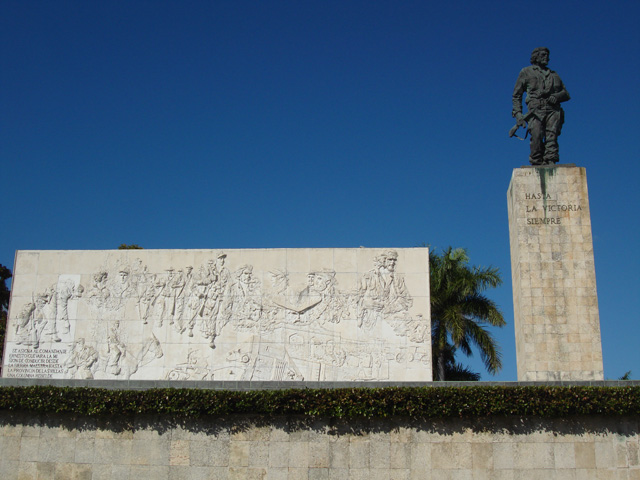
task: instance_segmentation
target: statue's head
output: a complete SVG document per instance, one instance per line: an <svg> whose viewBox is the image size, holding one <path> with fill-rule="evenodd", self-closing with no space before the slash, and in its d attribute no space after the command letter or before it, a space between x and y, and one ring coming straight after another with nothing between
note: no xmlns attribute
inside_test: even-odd
<svg viewBox="0 0 640 480"><path fill-rule="evenodd" d="M124 268L120 269L118 274L119 274L121 281L121 283L125 283L127 280L129 276L130 272L129 268L125 267L122 267Z"/></svg>
<svg viewBox="0 0 640 480"><path fill-rule="evenodd" d="M539 47L535 49L531 52L530 63L533 65L546 65L548 62L550 52L548 48L544 47Z"/></svg>
<svg viewBox="0 0 640 480"><path fill-rule="evenodd" d="M327 269L318 272L314 272L313 286L314 290L319 292L323 292L332 287L337 283L335 276L336 272L333 270Z"/></svg>
<svg viewBox="0 0 640 480"><path fill-rule="evenodd" d="M387 249L380 254L376 258L376 264L378 268L385 269L391 272L395 271L395 267L398 259L398 252L392 249Z"/></svg>
<svg viewBox="0 0 640 480"><path fill-rule="evenodd" d="M252 277L253 266L251 265L242 265L236 272L236 277L240 282L244 283L248 283L251 281Z"/></svg>
<svg viewBox="0 0 640 480"><path fill-rule="evenodd" d="M386 250L383 254L385 258L384 266L387 271L394 272L395 270L398 259L398 255L397 251L393 250Z"/></svg>
<svg viewBox="0 0 640 480"><path fill-rule="evenodd" d="M106 281L108 277L108 273L106 271L102 270L94 274L94 280L96 284L100 284Z"/></svg>

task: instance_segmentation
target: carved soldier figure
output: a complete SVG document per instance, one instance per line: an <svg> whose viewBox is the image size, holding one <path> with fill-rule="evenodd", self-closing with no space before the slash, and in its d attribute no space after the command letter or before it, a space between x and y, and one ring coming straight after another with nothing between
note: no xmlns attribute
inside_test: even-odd
<svg viewBox="0 0 640 480"><path fill-rule="evenodd" d="M16 340L16 344L24 344L38 348L39 344L39 333L37 330L38 324L36 316L36 303L35 300L26 304L18 316L15 330Z"/></svg>
<svg viewBox="0 0 640 480"><path fill-rule="evenodd" d="M230 305L223 305L217 321L215 334L218 334L228 321L232 313L236 329L245 330L252 330L258 327L262 315L261 295L259 283L253 276L253 267L250 265L242 265L236 272L234 276L236 281L231 284L228 300Z"/></svg>
<svg viewBox="0 0 640 480"><path fill-rule="evenodd" d="M364 275L361 280L359 288L359 316L358 327L373 328L381 317L387 320L397 317L405 317L413 303L413 299L407 289L403 277L395 272L398 255L395 250L386 250L375 259L375 268Z"/></svg>
<svg viewBox="0 0 640 480"><path fill-rule="evenodd" d="M43 296L44 300L44 304L42 306L42 312L44 313L45 325L43 333L56 342L61 342L61 339L58 335L57 320L58 310L56 285L51 285L45 292Z"/></svg>
<svg viewBox="0 0 640 480"><path fill-rule="evenodd" d="M120 299L126 299L130 294L131 283L130 280L130 269L125 266L120 268L118 273L118 277L112 286L111 291L112 295Z"/></svg>
<svg viewBox="0 0 640 480"><path fill-rule="evenodd" d="M219 334L221 329L229 320L227 313L223 305L230 283L231 275L229 271L225 266L226 254L223 252L219 252L215 262L210 261L207 276L211 281L208 286L202 310L202 315L203 319L201 328L204 335L210 339L210 348L215 348L215 339Z"/></svg>
<svg viewBox="0 0 640 480"><path fill-rule="evenodd" d="M126 350L126 346L123 342L120 337L119 321L117 319L109 329L107 337L107 352L108 356L107 363L106 372L114 375L118 375L121 373L120 360Z"/></svg>
<svg viewBox="0 0 640 480"><path fill-rule="evenodd" d="M157 276L153 274L143 276L144 281L138 282L138 302L137 304L140 317L143 321L143 324L148 324L148 320L151 315L156 298L156 290Z"/></svg>
<svg viewBox="0 0 640 480"><path fill-rule="evenodd" d="M92 369L94 365L98 360L98 352L91 346L85 345L85 339L80 337L77 341L73 342L69 357L64 361L63 365L69 378L89 379L93 379L93 374Z"/></svg>
<svg viewBox="0 0 640 480"><path fill-rule="evenodd" d="M179 333L183 333L187 327L184 323L186 318L191 318L188 300L190 296L194 280L192 272L194 267L188 266L185 268L186 272L181 269L178 272L178 276L173 286L176 290L176 300L174 316L174 322ZM189 336L193 336L192 331L193 326L190 326Z"/></svg>
<svg viewBox="0 0 640 480"><path fill-rule="evenodd" d="M177 292L173 284L175 280L175 271L172 266L165 270L167 271L166 277L163 281L162 289L160 293L161 297L160 312L160 326L162 326L162 322L168 319L170 324L174 324L174 317L173 319L175 304L175 296Z"/></svg>
<svg viewBox="0 0 640 480"><path fill-rule="evenodd" d="M107 303L110 293L108 287L108 272L102 270L93 275L94 284L89 292L88 296L91 301L96 305L98 309L104 309Z"/></svg>
<svg viewBox="0 0 640 480"><path fill-rule="evenodd" d="M145 325L148 321L150 303L153 299L152 286L151 277L147 269L147 266L142 263L141 259L137 258L134 262L131 272L132 280L132 293L135 297L136 301L136 309L140 318Z"/></svg>
<svg viewBox="0 0 640 480"><path fill-rule="evenodd" d="M345 306L342 296L338 294L336 287L337 282L336 278L336 272L333 270L327 269L313 273L313 284L310 295L312 297L317 297L319 301L317 305L310 309L306 313L309 318L323 325L327 322L334 323L340 323L342 317L345 312Z"/></svg>
<svg viewBox="0 0 640 480"><path fill-rule="evenodd" d="M545 47L539 47L532 52L530 61L532 65L521 70L515 85L512 98L513 104L512 116L518 120L518 124L522 125L527 122L528 130L531 136L530 141L530 164L535 165L551 165L559 162L559 151L557 138L560 134L564 119L564 112L560 104L571 98L558 74L547 67L549 59L549 49ZM523 116L522 97L526 91L526 100L528 112Z"/></svg>
<svg viewBox="0 0 640 480"><path fill-rule="evenodd" d="M72 280L68 280L61 283L57 290L57 310L58 320L60 323L62 333L69 333L70 328L68 308L70 300L81 297L84 291L84 287L81 285L76 286Z"/></svg>
<svg viewBox="0 0 640 480"><path fill-rule="evenodd" d="M153 285L154 296L151 305L155 319L155 325L157 328L161 328L165 319L170 318L171 322L169 323L173 323L173 317L172 317L174 297L171 285L174 275L174 269L171 267L164 271L168 272L164 275L156 274Z"/></svg>

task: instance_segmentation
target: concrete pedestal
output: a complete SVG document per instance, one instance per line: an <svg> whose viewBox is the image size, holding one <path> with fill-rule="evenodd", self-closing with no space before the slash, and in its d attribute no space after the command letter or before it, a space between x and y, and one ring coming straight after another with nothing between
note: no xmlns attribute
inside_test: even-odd
<svg viewBox="0 0 640 480"><path fill-rule="evenodd" d="M585 168L569 164L544 167L525 167L514 169L507 194L509 220L518 381L603 380L603 367L591 226Z"/></svg>

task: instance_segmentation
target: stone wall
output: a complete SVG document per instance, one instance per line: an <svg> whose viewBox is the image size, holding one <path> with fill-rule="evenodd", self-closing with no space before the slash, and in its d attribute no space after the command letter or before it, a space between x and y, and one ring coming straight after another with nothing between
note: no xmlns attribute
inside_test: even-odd
<svg viewBox="0 0 640 480"><path fill-rule="evenodd" d="M4 357L3 377L37 379L219 381L431 381L431 364L428 248L382 249L327 249L157 250L51 251L17 251Z"/></svg>
<svg viewBox="0 0 640 480"><path fill-rule="evenodd" d="M2 412L0 416L0 476L3 480L32 479L133 479L137 480L200 479L367 479L545 479L640 479L638 417L586 417L554 420L531 418L505 418L466 420L435 420L417 421L401 419L342 420L281 417L267 419L242 416L225 419L205 419L189 421L170 421L165 418L141 417L108 421L59 415L40 417Z"/></svg>

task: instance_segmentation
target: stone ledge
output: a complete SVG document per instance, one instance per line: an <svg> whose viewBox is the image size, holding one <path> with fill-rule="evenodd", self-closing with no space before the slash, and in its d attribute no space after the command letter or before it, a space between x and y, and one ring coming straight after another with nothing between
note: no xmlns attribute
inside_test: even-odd
<svg viewBox="0 0 640 480"><path fill-rule="evenodd" d="M143 390L159 388L228 390L235 391L277 390L284 389L322 389L357 388L414 387L428 387L432 388L455 387L487 387L491 386L510 387L539 386L543 387L556 386L568 387L573 386L611 387L640 386L640 380L623 381L619 380L591 381L552 381L548 382L538 381L507 382L497 381L475 382L331 382L270 382L262 381L258 382L242 381L170 381L136 380L123 381L117 380L65 380L0 378L0 387L54 386L55 387L98 388L128 390Z"/></svg>
<svg viewBox="0 0 640 480"><path fill-rule="evenodd" d="M542 165L523 165L519 168L576 168L577 166L576 164L572 163L568 163L564 164Z"/></svg>

